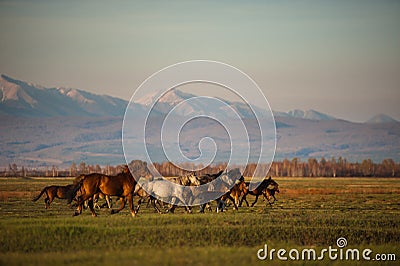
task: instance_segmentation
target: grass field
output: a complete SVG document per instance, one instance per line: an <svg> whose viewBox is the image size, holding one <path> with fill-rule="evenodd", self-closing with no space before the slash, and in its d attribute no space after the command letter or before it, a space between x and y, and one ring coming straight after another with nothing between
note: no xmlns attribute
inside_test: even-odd
<svg viewBox="0 0 400 266"><path fill-rule="evenodd" d="M230 209L223 213L197 213L198 206L193 214L185 214L181 208L174 214L159 215L151 208L142 207L137 217L133 218L127 209L118 214L111 216L108 209L97 210L99 217L93 218L87 210L79 217L72 217L73 211L65 202L56 199L49 210L44 209L43 197L37 202L30 201L45 185L56 184L61 185L71 183L71 179L33 179L12 178L0 180L0 265L58 265L62 264L81 265L109 264L122 265L222 265L230 263L234 265L269 265L279 263L279 259L260 261L257 257L257 251L267 243L270 248L300 249L309 248L320 250L329 246L336 247L336 240L340 237L345 237L349 245L345 248L371 249L373 253L396 254L397 261L387 261L385 265L396 264L400 259L400 179L378 178L288 178L275 179L280 185L281 192L277 195L278 200L271 209L261 199L254 208L242 207L237 211ZM326 255L325 261L308 261L307 264L330 264L342 265L345 261L330 261ZM366 265L365 261L352 261L353 264ZM376 261L370 261L370 265L378 265ZM254 197L247 197L251 202ZM298 265L305 261L297 261Z"/></svg>

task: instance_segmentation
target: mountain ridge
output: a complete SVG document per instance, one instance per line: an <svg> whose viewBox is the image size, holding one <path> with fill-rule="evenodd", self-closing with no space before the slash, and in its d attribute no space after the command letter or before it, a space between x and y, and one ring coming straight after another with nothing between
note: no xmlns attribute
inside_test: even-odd
<svg viewBox="0 0 400 266"><path fill-rule="evenodd" d="M79 89L65 88L60 87L56 88L47 88L30 83L14 79L2 74L0 77L0 96L1 100L0 105L0 113L4 114L17 116L38 117L67 116L119 116L124 113L127 101L110 96L93 94Z"/></svg>
<svg viewBox="0 0 400 266"><path fill-rule="evenodd" d="M122 124L127 101L109 96L100 96L77 89L63 88L46 88L20 81L6 81L8 77L0 76L0 120L0 166L6 166L10 163L34 167L38 166L67 165L73 162L83 161L89 164L119 164L124 163L122 143ZM344 157L351 161L357 161L368 158L378 162L388 157L400 161L400 123L389 119L382 115L375 119L378 123L356 123L331 117L314 110L303 111L296 110L287 112L274 112L276 125L276 159L295 158L306 160L311 157L318 158ZM198 153L197 136L214 136L217 143L221 143L221 155L228 154L229 148L222 136L220 127L211 123L194 121L194 123L186 125L182 137L182 146L188 156L196 157ZM166 108L155 113L155 122L160 122L166 114L160 111L167 111L189 94L179 94L180 98L175 95L161 103ZM130 107L137 108L139 116L133 118L133 124L143 126L140 115L145 113L142 104L134 104ZM149 145L151 154L160 155L161 147ZM255 120L246 116L248 109L243 109L243 120L246 124L253 125L247 122ZM156 140L160 136L151 128L149 140ZM257 131L255 127L249 126L249 136L257 136ZM233 130L240 130L238 121L232 121ZM137 140L133 140L134 150L141 144ZM234 108L241 108L241 104L234 104Z"/></svg>
<svg viewBox="0 0 400 266"><path fill-rule="evenodd" d="M35 117L70 116L87 116L91 117L110 116L122 116L125 112L128 101L115 97L107 95L100 95L88 92L80 89L59 87L47 88L43 86L19 80L8 76L4 74L0 74L0 114L7 115ZM312 109L304 110L294 109L287 112L272 111L275 117L292 117L296 118L323 121L336 120L337 118ZM173 107L182 101L197 96L189 93L174 89L168 92L159 100L157 112L164 113L169 111ZM245 103L237 102L233 102L223 99L219 99L225 102L238 112L243 117L253 117L251 110ZM136 102L130 104L138 110L143 110L143 105L147 105L153 102L155 93L144 96ZM377 123L400 122L389 116L384 114L379 114L369 119L364 123ZM194 106L200 109L205 106ZM222 110L214 110L219 113ZM258 108L256 105L251 108Z"/></svg>

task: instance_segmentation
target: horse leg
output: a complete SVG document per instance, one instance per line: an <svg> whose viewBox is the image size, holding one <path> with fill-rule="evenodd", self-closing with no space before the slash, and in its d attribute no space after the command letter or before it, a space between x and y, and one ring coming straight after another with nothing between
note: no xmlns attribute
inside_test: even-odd
<svg viewBox="0 0 400 266"><path fill-rule="evenodd" d="M94 210L94 201L92 196L88 201L88 206L91 212L93 217L97 217L97 215Z"/></svg>
<svg viewBox="0 0 400 266"><path fill-rule="evenodd" d="M110 196L106 195L105 197L107 204L108 208L111 209L112 207L112 198Z"/></svg>
<svg viewBox="0 0 400 266"><path fill-rule="evenodd" d="M120 208L116 210L112 209L111 212L111 214L115 214L119 212L123 209L124 209L126 203L125 198L121 197L120 198Z"/></svg>
<svg viewBox="0 0 400 266"><path fill-rule="evenodd" d="M50 204L49 200L50 200L49 194L46 190L46 198L44 200L45 204L45 208L47 209L50 208Z"/></svg>
<svg viewBox="0 0 400 266"><path fill-rule="evenodd" d="M272 196L274 200L275 201L273 202L278 201L275 196L276 195L272 195Z"/></svg>
<svg viewBox="0 0 400 266"><path fill-rule="evenodd" d="M157 207L156 203L156 199L154 197L150 196L149 201L150 202L151 200L154 209L160 214L162 214L162 213L158 207Z"/></svg>
<svg viewBox="0 0 400 266"><path fill-rule="evenodd" d="M245 193L242 197L240 201L238 206L241 207L244 200L246 203L248 208L249 206L249 204L246 199L247 193Z"/></svg>
<svg viewBox="0 0 400 266"><path fill-rule="evenodd" d="M190 214L192 213L192 210L190 206L185 206L186 211Z"/></svg>
<svg viewBox="0 0 400 266"><path fill-rule="evenodd" d="M87 195L84 196L79 196L77 200L77 206L78 206L73 215L74 216L76 216L82 213L83 204L91 197Z"/></svg>
<svg viewBox="0 0 400 266"><path fill-rule="evenodd" d="M93 197L94 208L95 207L97 209L101 209L101 207L98 203L99 198L99 194L95 194Z"/></svg>
<svg viewBox="0 0 400 266"><path fill-rule="evenodd" d="M128 201L131 213L134 218L136 215L135 208L134 210L133 195L131 194L130 193L127 197L127 201Z"/></svg>
<svg viewBox="0 0 400 266"><path fill-rule="evenodd" d="M216 212L219 213L219 212L223 212L225 206L225 202L220 198L216 200L217 202Z"/></svg>
<svg viewBox="0 0 400 266"><path fill-rule="evenodd" d="M200 207L199 213L200 211L200 213L204 213L204 211L206 204L201 204Z"/></svg>
<svg viewBox="0 0 400 266"><path fill-rule="evenodd" d="M54 196L53 196L50 194L47 199L48 199L48 203L47 201L48 207L50 207L50 205L53 201L54 200Z"/></svg>
<svg viewBox="0 0 400 266"><path fill-rule="evenodd" d="M227 197L229 200L230 198L230 202L231 200L234 206L234 209L237 210L238 210L238 208L237 204L236 204L234 199L228 194Z"/></svg>
<svg viewBox="0 0 400 266"><path fill-rule="evenodd" d="M246 206L249 207L249 203L245 197Z"/></svg>
<svg viewBox="0 0 400 266"><path fill-rule="evenodd" d="M272 209L272 204L270 200L270 194L268 193L263 192L263 195L266 200Z"/></svg>
<svg viewBox="0 0 400 266"><path fill-rule="evenodd" d="M48 204L49 199L47 196L44 200L45 204L45 209L48 209L50 206L49 202Z"/></svg>
<svg viewBox="0 0 400 266"><path fill-rule="evenodd" d="M175 197L174 196L171 202L171 206L172 205L167 211L167 212L174 213L174 211L176 207L176 202L179 200Z"/></svg>
<svg viewBox="0 0 400 266"><path fill-rule="evenodd" d="M152 204L151 199L149 196L146 207L147 209L150 205L151 202Z"/></svg>
<svg viewBox="0 0 400 266"><path fill-rule="evenodd" d="M258 200L259 195L255 195L256 197L255 201L251 204L251 207L253 207L256 203Z"/></svg>
<svg viewBox="0 0 400 266"><path fill-rule="evenodd" d="M235 195L234 199L236 200L234 201L237 207L238 207L239 203L239 195L237 195L239 194Z"/></svg>
<svg viewBox="0 0 400 266"><path fill-rule="evenodd" d="M82 202L83 202L81 197L80 195L77 199L77 204L76 202L77 208L74 213L73 216L76 216L82 213Z"/></svg>
<svg viewBox="0 0 400 266"><path fill-rule="evenodd" d="M242 202L245 201L246 202L246 206L249 207L249 202L248 204L247 198L248 192L244 194L241 199L239 205L239 207L242 206Z"/></svg>

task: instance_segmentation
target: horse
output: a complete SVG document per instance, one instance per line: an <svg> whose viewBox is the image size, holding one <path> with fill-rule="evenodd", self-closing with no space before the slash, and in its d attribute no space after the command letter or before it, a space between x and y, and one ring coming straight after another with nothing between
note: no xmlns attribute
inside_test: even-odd
<svg viewBox="0 0 400 266"><path fill-rule="evenodd" d="M275 198L275 193L278 192L278 193L280 192L279 188L280 187L276 184L277 185L272 188L267 188L263 194L265 199L266 199L271 207L274 202L277 201L276 196ZM274 199L273 203L272 201L271 203L271 199Z"/></svg>
<svg viewBox="0 0 400 266"><path fill-rule="evenodd" d="M222 196L218 202L217 207L217 212L221 211L222 213L226 205L226 203L225 202L229 200L233 203L235 211L236 210L238 210L239 201L239 197L247 193L247 186L245 182L244 183L244 178L242 175L235 183L235 184L226 194Z"/></svg>
<svg viewBox="0 0 400 266"><path fill-rule="evenodd" d="M270 177L268 179L264 179L259 186L255 189L251 191L252 190L247 190L247 193L245 193L240 201L239 206L241 206L244 200L246 203L248 207L249 205L249 204L246 198L246 197L248 194L252 195L256 197L255 201L251 204L251 207L253 207L256 203L258 199L259 196L262 195L269 201L266 195L267 192L266 191L270 185L274 187L278 188L279 184ZM246 182L246 185L249 186L249 183Z"/></svg>
<svg viewBox="0 0 400 266"><path fill-rule="evenodd" d="M191 214L191 207L187 206L193 197L193 193L187 191L181 187L174 186L171 182L177 184L181 186L196 186L200 185L200 181L199 181L194 173L186 175L172 178L168 181L163 179L155 180L142 184L142 187L137 188L135 191L135 195L139 195L140 197L138 204L137 210L139 211L140 205L145 198L149 198L149 202L152 202L154 208L158 213L162 213L156 205L157 199L151 194L156 194L167 201L171 202L171 207L166 211L173 213L176 207L176 203L180 202L186 205L186 210Z"/></svg>
<svg viewBox="0 0 400 266"><path fill-rule="evenodd" d="M32 201L36 202L44 193L46 194L45 203L45 207L47 210L50 206L50 205L55 198L63 199L67 199L67 204L70 204L75 197L77 192L78 191L80 187L80 183L76 183L78 184L72 184L64 186L53 185L51 186L47 186L43 188L39 195L33 198Z"/></svg>
<svg viewBox="0 0 400 266"><path fill-rule="evenodd" d="M246 184L244 181L244 177L242 176L235 184L231 189L229 192L229 194L233 200L231 200L236 206L238 206L240 202L239 201L240 197L246 194L248 189ZM222 200L230 200L228 197L227 195L228 193L222 197Z"/></svg>
<svg viewBox="0 0 400 266"><path fill-rule="evenodd" d="M205 184L214 181L218 176L220 180L216 180L210 188L209 186L209 191L205 191L199 196L204 197L213 197L213 195L217 195L222 192L226 192L221 196L216 199L217 203L217 207L216 210L217 212L221 211L222 212L225 206L225 199L229 199L233 202L235 210L239 209L235 203L235 201L230 194L235 182L241 181L239 180L244 180L239 168L235 168L224 174L222 174L223 171L216 174L210 175L204 175L199 178L202 184ZM200 212L203 213L208 203L200 205Z"/></svg>
<svg viewBox="0 0 400 266"><path fill-rule="evenodd" d="M147 163L140 160L132 160L130 164L129 165L129 169L133 172L137 173L139 176L143 176L144 177L148 180L152 180L153 176L147 167ZM103 207L108 207L110 210L112 207L112 200L111 196L107 195L105 195L102 193L96 193L93 197L94 207L98 209L105 208ZM77 183L81 181L87 175L83 174L75 178L74 183ZM106 202L101 205L100 206L98 202L99 198L103 198ZM88 201L90 200L86 200L84 204L86 209L87 207L88 209ZM127 166L122 166L123 169Z"/></svg>
<svg viewBox="0 0 400 266"><path fill-rule="evenodd" d="M114 176L110 176L102 174L96 173L85 175L82 181L81 190L81 196L78 197L78 209L75 211L74 216L81 214L82 210L82 205L87 199L89 208L91 210L92 216L96 217L97 215L93 208L93 198L95 194L100 193L110 196L116 196L120 198L120 208L116 210L112 209L111 214L119 213L125 207L126 201L128 201L131 213L133 217L137 215L134 209L133 196L137 182L131 172L131 170L136 177L144 176L149 179L151 174L147 167L147 163L137 160L130 163L129 167L125 166L122 172ZM131 168L131 165L136 166Z"/></svg>

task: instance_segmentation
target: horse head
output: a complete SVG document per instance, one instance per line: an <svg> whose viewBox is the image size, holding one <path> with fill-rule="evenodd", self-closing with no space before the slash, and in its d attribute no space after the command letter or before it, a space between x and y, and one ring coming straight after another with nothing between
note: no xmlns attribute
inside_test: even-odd
<svg viewBox="0 0 400 266"><path fill-rule="evenodd" d="M225 183L230 187L233 186L236 181L240 179L242 175L239 169L240 168L236 168L229 171L225 174L221 176L221 180Z"/></svg>
<svg viewBox="0 0 400 266"><path fill-rule="evenodd" d="M129 165L129 169L132 174L133 175L138 178L143 177L144 177L148 180L152 180L153 178L153 176L147 166L147 162L146 162L139 160L132 160L130 164Z"/></svg>

